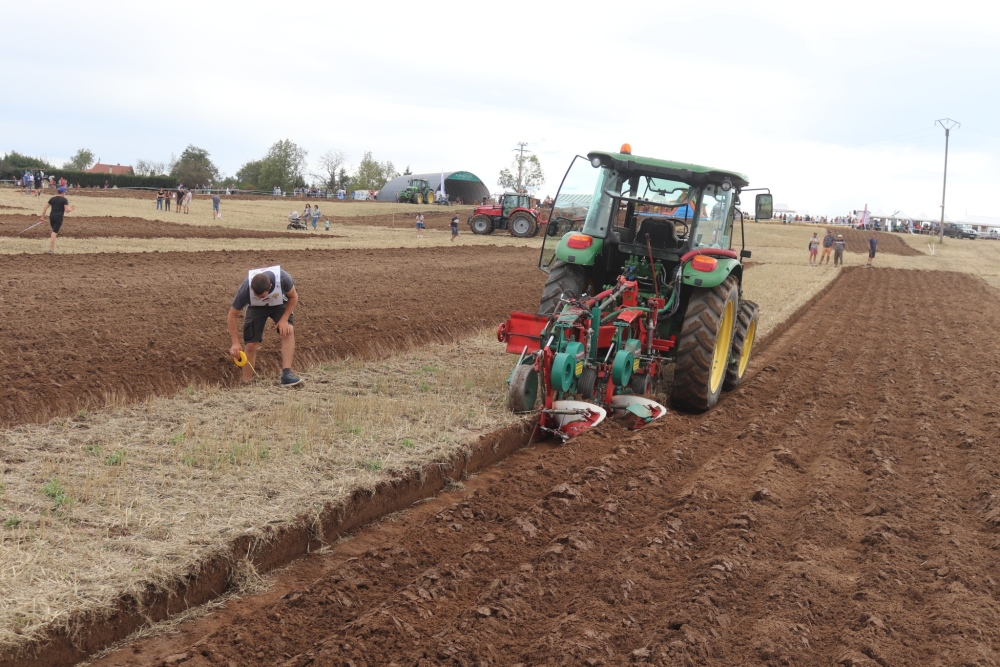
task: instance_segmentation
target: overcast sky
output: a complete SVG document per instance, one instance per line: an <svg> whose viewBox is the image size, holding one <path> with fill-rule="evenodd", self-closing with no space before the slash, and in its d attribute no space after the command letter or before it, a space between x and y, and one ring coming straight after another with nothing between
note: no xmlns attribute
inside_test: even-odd
<svg viewBox="0 0 1000 667"><path fill-rule="evenodd" d="M330 148L342 150L355 165L365 151L417 172L468 169L494 190L499 170L510 162L517 141L526 141L539 156L549 181L538 194L553 194L573 154L631 144L635 153L746 172L753 187L770 186L777 201L817 214L835 214L859 207L936 215L940 205L945 136L934 120L949 117L963 123L951 136L947 211L950 219L968 214L1000 215L996 201L1000 171L1000 2L664 2L315 2L103 2L10 3L0 18L5 57L0 72L0 152L14 150L60 162L86 146L107 163L131 164L138 158L167 160L190 143L205 148L223 172L231 175L246 161L260 157L275 140L289 138L308 150L311 161Z"/></svg>

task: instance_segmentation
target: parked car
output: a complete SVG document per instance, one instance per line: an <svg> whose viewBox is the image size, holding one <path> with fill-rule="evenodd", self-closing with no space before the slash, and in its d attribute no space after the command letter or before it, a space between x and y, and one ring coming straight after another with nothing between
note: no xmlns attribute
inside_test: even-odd
<svg viewBox="0 0 1000 667"><path fill-rule="evenodd" d="M979 235L977 231L973 229L971 225L954 223L946 223L944 233L945 236L955 238L962 238L975 239L979 237Z"/></svg>
<svg viewBox="0 0 1000 667"><path fill-rule="evenodd" d="M1000 230L995 228L991 228L985 235L981 236L986 239L995 240L1000 240Z"/></svg>

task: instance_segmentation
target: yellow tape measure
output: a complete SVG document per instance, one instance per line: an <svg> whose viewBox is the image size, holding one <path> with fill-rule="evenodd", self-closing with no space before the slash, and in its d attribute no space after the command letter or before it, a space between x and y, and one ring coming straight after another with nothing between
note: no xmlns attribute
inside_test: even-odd
<svg viewBox="0 0 1000 667"><path fill-rule="evenodd" d="M241 368L249 364L249 362L244 351L241 350L238 357L233 358L234 363L236 366ZM257 375L254 367L250 363L250 367L254 374Z"/></svg>

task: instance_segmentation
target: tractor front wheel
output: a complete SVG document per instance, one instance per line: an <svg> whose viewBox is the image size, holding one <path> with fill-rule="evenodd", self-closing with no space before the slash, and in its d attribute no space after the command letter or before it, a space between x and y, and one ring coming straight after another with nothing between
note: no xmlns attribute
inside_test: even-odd
<svg viewBox="0 0 1000 667"><path fill-rule="evenodd" d="M508 405L512 412L518 413L529 412L534 409L538 395L538 375L534 368L531 364L521 364L513 371L508 391Z"/></svg>
<svg viewBox="0 0 1000 667"><path fill-rule="evenodd" d="M694 288L690 297L678 341L671 397L676 406L701 413L715 406L720 395L728 366L738 308L738 285L736 277L730 277L714 288Z"/></svg>
<svg viewBox="0 0 1000 667"><path fill-rule="evenodd" d="M520 238L524 238L534 236L537 232L537 222L533 217L526 213L516 213L509 218L508 225L509 231L512 236Z"/></svg>
<svg viewBox="0 0 1000 667"><path fill-rule="evenodd" d="M423 204L423 198L421 193L419 192L415 192L412 199L413 203L418 204Z"/></svg>
<svg viewBox="0 0 1000 667"><path fill-rule="evenodd" d="M744 376L750 359L755 339L757 325L759 317L759 308L756 303L749 301L744 301L738 315L732 345L732 361L727 368L724 387L727 391L735 389L741 385Z"/></svg>
<svg viewBox="0 0 1000 667"><path fill-rule="evenodd" d="M475 216L471 219L470 224L473 233L479 235L490 235L493 231L494 227L492 218L488 216L480 214Z"/></svg>
<svg viewBox="0 0 1000 667"><path fill-rule="evenodd" d="M556 260L548 277L541 296L539 314L546 315L553 313L556 309L561 297L579 297L586 288L586 280L583 267Z"/></svg>

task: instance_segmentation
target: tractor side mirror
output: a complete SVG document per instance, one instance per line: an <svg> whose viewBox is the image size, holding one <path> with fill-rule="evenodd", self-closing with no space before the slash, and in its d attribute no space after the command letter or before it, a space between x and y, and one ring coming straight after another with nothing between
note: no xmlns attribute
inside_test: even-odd
<svg viewBox="0 0 1000 667"><path fill-rule="evenodd" d="M755 217L757 220L773 218L773 196L769 193L762 193L755 196Z"/></svg>
<svg viewBox="0 0 1000 667"><path fill-rule="evenodd" d="M744 249L740 251L740 257L744 259L748 259L752 256L752 251Z"/></svg>

